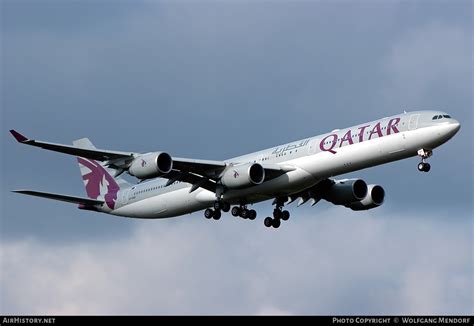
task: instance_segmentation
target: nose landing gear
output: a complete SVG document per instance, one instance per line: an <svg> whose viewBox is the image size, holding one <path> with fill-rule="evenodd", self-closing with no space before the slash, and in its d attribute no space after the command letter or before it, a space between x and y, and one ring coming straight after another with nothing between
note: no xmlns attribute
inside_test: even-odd
<svg viewBox="0 0 474 326"><path fill-rule="evenodd" d="M431 168L430 164L429 163L421 162L418 165L418 170L421 172L429 172Z"/></svg>
<svg viewBox="0 0 474 326"><path fill-rule="evenodd" d="M425 161L427 160L427 159L433 155L433 154L432 150L430 150L420 149L418 152L418 156L420 156L422 160L423 161L418 164L418 170L421 172L429 172L431 168L431 165Z"/></svg>

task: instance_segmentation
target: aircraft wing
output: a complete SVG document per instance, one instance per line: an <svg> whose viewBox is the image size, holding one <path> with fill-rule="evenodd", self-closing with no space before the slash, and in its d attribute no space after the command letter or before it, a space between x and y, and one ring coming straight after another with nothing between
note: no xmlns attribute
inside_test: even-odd
<svg viewBox="0 0 474 326"><path fill-rule="evenodd" d="M29 145L39 147L45 149L63 153L67 154L91 159L99 161L105 161L121 159L133 159L134 153L124 152L82 148L75 146L39 141L33 139L29 139L20 133L14 130L10 130L10 132L18 142Z"/></svg>
<svg viewBox="0 0 474 326"><path fill-rule="evenodd" d="M139 153L115 151L87 148L62 144L40 141L28 138L17 131L12 129L10 132L19 143L38 147L49 150L99 161L107 161L125 159L132 159L142 154ZM217 161L201 160L181 158L173 158L173 168L176 170L190 172L208 176L210 177L216 174L220 170L219 174L226 165L226 162Z"/></svg>
<svg viewBox="0 0 474 326"><path fill-rule="evenodd" d="M78 204L82 204L87 206L91 206L100 205L104 203L104 201L80 197L70 196L59 194L44 192L35 191L29 190L15 190L11 192L24 194L34 196L46 198L61 201Z"/></svg>
<svg viewBox="0 0 474 326"><path fill-rule="evenodd" d="M216 190L216 182L219 181L223 171L228 167L228 163L222 161L202 160L173 157L173 169L170 173L160 176L169 180L169 185L175 181L181 181L193 184L192 191L200 187L215 192ZM99 161L106 161L107 166L123 171L128 169L132 161L142 155L141 153L104 150L94 148L90 148L53 143L30 139L15 130L10 130L10 132L19 143L34 146L53 151ZM274 164L261 164L265 170L265 180L270 180L295 169L291 166L282 166Z"/></svg>

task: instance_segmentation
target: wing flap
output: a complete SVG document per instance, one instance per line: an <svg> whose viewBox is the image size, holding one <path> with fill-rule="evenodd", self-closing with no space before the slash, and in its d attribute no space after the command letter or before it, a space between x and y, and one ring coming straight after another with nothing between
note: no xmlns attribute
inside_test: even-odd
<svg viewBox="0 0 474 326"><path fill-rule="evenodd" d="M182 172L174 170L168 174L162 177L168 179L168 185L169 185L176 181L180 181L189 183L193 185L191 192L195 190L200 187L201 188L208 190L212 192L216 192L216 182L212 181L207 178L191 173L186 172Z"/></svg>
<svg viewBox="0 0 474 326"><path fill-rule="evenodd" d="M278 177L288 172L292 171L296 169L294 166L288 165L268 164L262 164L263 169L264 167L265 173L265 180L267 181Z"/></svg>
<svg viewBox="0 0 474 326"><path fill-rule="evenodd" d="M11 192L13 192L33 196L45 198L77 204L81 204L87 206L93 206L100 205L104 203L104 201L91 199L87 198L79 197L53 193L28 190L15 190Z"/></svg>
<svg viewBox="0 0 474 326"><path fill-rule="evenodd" d="M221 161L203 160L192 159L184 158L177 158L173 157L173 168L180 171L193 173L207 177L213 179L218 178L219 176L226 167L226 163Z"/></svg>

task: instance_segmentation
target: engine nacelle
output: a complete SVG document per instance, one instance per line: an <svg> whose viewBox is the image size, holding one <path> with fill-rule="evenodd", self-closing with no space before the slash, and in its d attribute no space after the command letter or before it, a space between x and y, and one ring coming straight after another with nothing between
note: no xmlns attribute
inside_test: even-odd
<svg viewBox="0 0 474 326"><path fill-rule="evenodd" d="M351 204L363 200L367 196L368 188L366 182L360 179L349 179L347 180L341 180L331 185L325 193L323 197L326 200L336 205L344 205L346 206Z"/></svg>
<svg viewBox="0 0 474 326"><path fill-rule="evenodd" d="M258 163L248 163L246 164L236 165L227 168L221 178L221 183L228 188L236 189L243 188L263 183L265 176L265 171L263 167Z"/></svg>
<svg viewBox="0 0 474 326"><path fill-rule="evenodd" d="M164 152L155 152L142 155L134 159L131 164L129 168L129 174L136 177L140 179L148 179L152 178L159 177L168 173L172 170L173 165L173 161L170 155Z"/></svg>
<svg viewBox="0 0 474 326"><path fill-rule="evenodd" d="M374 208L379 206L383 204L385 196L385 190L381 186L377 185L369 185L367 195L364 199L358 202L348 205L348 207L355 211L366 210Z"/></svg>

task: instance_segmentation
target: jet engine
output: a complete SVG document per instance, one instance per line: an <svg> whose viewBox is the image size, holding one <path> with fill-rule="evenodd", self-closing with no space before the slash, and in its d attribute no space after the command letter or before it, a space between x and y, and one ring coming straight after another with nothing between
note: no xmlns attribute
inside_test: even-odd
<svg viewBox="0 0 474 326"><path fill-rule="evenodd" d="M344 205L346 206L356 202L358 202L366 198L368 192L368 188L366 182L360 179L350 179L346 180L339 180L332 184L324 193L323 198L328 201L336 205Z"/></svg>
<svg viewBox="0 0 474 326"><path fill-rule="evenodd" d="M265 170L260 164L256 163L247 163L245 164L230 166L225 170L221 178L222 184L228 188L238 189L260 184L264 182L265 176Z"/></svg>
<svg viewBox="0 0 474 326"><path fill-rule="evenodd" d="M385 190L381 186L377 185L369 185L367 195L364 199L358 202L353 203L347 206L348 207L355 211L366 210L374 208L379 206L383 204L385 195Z"/></svg>
<svg viewBox="0 0 474 326"><path fill-rule="evenodd" d="M168 173L172 170L173 165L173 161L170 155L164 152L155 152L142 155L134 159L131 164L128 171L130 175L134 176L140 179L148 179L152 178L159 177Z"/></svg>

